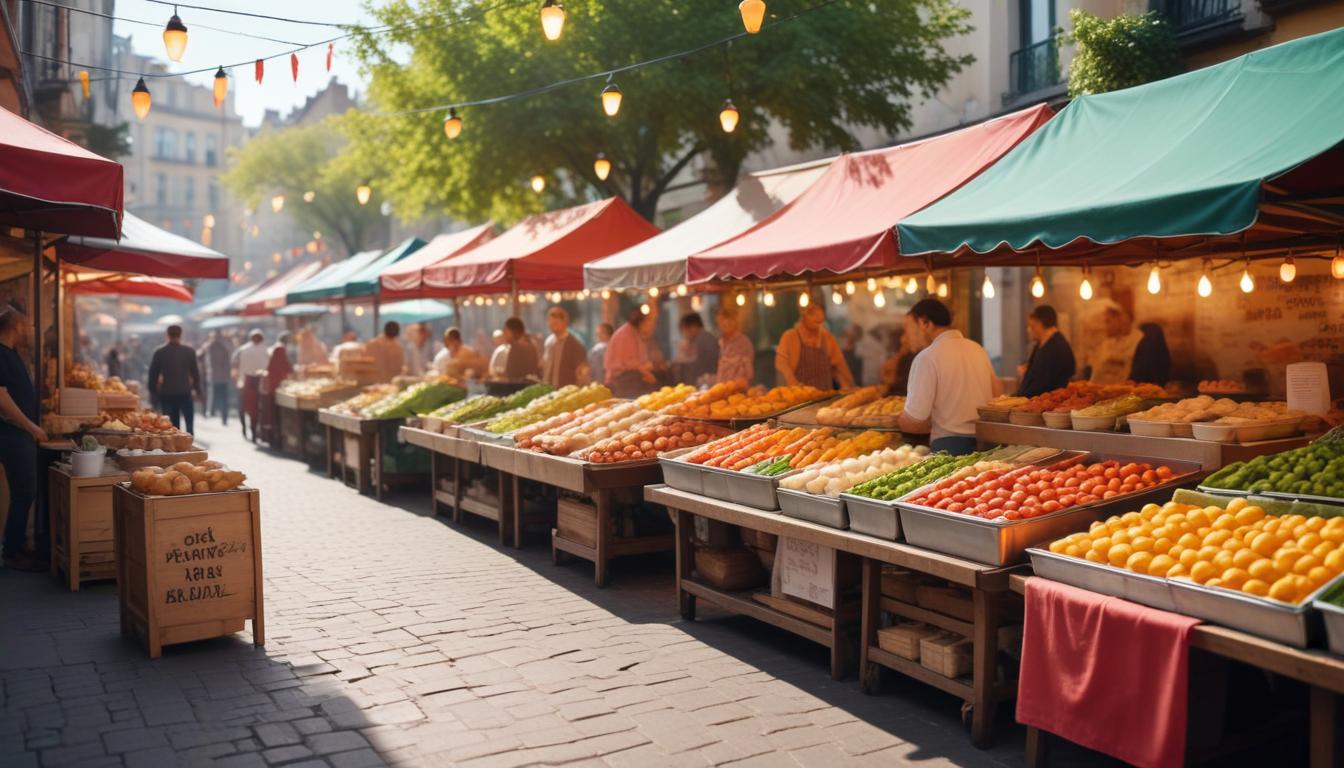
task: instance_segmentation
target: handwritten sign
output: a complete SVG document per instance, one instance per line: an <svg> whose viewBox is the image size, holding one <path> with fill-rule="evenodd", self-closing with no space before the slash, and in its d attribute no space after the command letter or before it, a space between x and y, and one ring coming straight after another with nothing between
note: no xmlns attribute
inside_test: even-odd
<svg viewBox="0 0 1344 768"><path fill-rule="evenodd" d="M160 521L156 532L159 561L156 566L156 577L161 610L212 614L217 610L236 610L237 601L251 601L254 575L254 565L251 543L250 516L242 514L202 516Z"/></svg>
<svg viewBox="0 0 1344 768"><path fill-rule="evenodd" d="M829 608L834 608L833 597L835 586L835 550L813 543L780 536L776 556L776 567L779 574L781 592L786 595L805 600Z"/></svg>

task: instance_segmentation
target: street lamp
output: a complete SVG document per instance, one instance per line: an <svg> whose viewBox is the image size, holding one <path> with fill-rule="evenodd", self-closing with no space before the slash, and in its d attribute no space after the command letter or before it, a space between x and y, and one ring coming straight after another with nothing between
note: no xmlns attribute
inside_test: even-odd
<svg viewBox="0 0 1344 768"><path fill-rule="evenodd" d="M730 99L726 99L719 114L719 118L722 128L725 133L732 133L738 125L740 118L740 114L738 110Z"/></svg>
<svg viewBox="0 0 1344 768"><path fill-rule="evenodd" d="M361 206L366 204L370 201L372 191L369 182L366 181L357 186L356 193L357 200Z"/></svg>

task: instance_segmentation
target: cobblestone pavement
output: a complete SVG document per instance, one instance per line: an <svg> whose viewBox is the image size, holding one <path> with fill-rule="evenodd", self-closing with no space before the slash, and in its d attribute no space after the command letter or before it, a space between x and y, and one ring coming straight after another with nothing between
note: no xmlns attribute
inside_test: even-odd
<svg viewBox="0 0 1344 768"><path fill-rule="evenodd" d="M982 752L970 746L955 700L913 682L891 684L883 695L864 696L854 679L830 681L823 649L756 623L703 610L700 622L683 622L675 612L669 558L618 563L609 589L594 588L588 563L553 566L540 536L522 551L498 548L487 525L455 525L429 516L426 497L409 493L383 505L285 460L244 444L235 427L197 426L215 456L245 471L262 493L268 646L254 650L247 635L168 648L157 662L119 635L113 585L90 584L72 595L45 576L0 571L0 766L326 765L348 767L390 764L488 766L555 764L622 766L769 765L1018 765L1023 737L1003 710L997 748Z"/></svg>

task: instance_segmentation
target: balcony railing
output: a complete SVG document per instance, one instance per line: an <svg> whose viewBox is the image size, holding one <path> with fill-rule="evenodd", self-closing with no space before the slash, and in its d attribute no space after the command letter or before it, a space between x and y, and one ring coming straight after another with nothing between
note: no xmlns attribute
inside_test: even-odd
<svg viewBox="0 0 1344 768"><path fill-rule="evenodd" d="M1011 53L1009 60L1010 91L1009 98L1014 98L1057 85L1063 81L1059 63L1059 55L1057 43L1054 39L1047 39Z"/></svg>
<svg viewBox="0 0 1344 768"><path fill-rule="evenodd" d="M1153 0L1151 7L1165 15L1169 19L1177 34L1188 34L1204 30L1241 17L1241 0Z"/></svg>

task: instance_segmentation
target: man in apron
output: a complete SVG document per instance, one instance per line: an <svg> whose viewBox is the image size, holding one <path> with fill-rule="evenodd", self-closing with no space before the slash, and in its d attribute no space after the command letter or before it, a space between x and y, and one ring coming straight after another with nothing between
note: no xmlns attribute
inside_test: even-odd
<svg viewBox="0 0 1344 768"><path fill-rule="evenodd" d="M811 386L823 390L830 390L838 386L844 390L854 387L853 377L836 340L824 326L825 311L819 302L812 302L802 312L798 323L782 335L776 352L776 369L782 384Z"/></svg>

